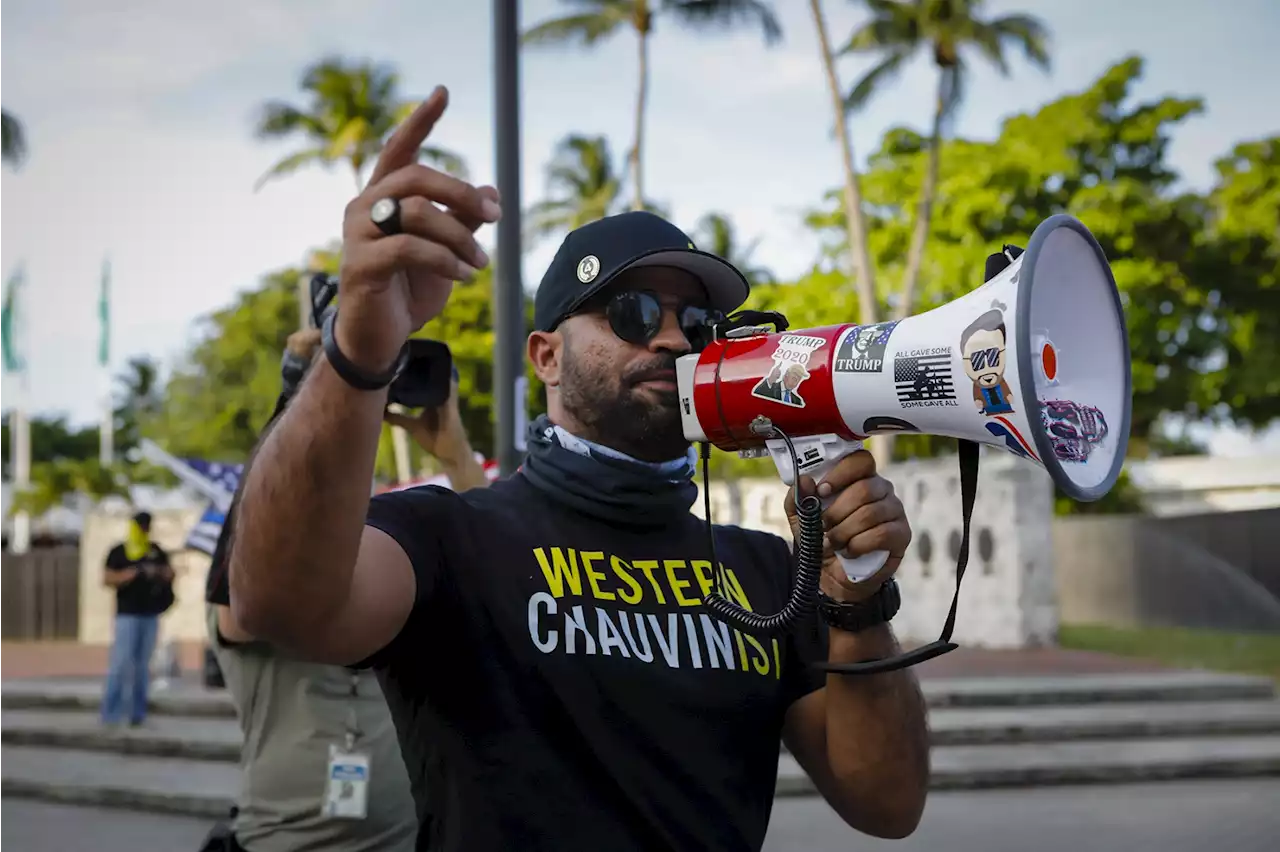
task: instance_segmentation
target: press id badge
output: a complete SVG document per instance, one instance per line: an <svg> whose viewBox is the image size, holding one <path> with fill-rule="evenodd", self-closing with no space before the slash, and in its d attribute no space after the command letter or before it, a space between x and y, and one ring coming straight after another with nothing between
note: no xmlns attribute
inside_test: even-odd
<svg viewBox="0 0 1280 852"><path fill-rule="evenodd" d="M366 818L370 762L368 755L331 744L328 768L328 780L324 811L325 815L331 818L360 820Z"/></svg>

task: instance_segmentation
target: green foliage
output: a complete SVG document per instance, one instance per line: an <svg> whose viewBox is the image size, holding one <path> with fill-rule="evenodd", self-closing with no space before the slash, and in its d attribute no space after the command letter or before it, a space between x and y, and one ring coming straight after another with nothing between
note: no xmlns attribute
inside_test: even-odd
<svg viewBox="0 0 1280 852"><path fill-rule="evenodd" d="M37 517L61 504L67 494L79 492L96 500L111 495L127 496L130 479L128 465L103 466L95 457L84 459L58 458L31 464L31 487L15 493L10 513L25 511Z"/></svg>
<svg viewBox="0 0 1280 852"><path fill-rule="evenodd" d="M233 305L204 319L202 334L168 383L161 411L144 425L145 433L172 454L236 463L245 460L273 409L281 388L280 361L288 336L298 329L298 284L303 270L285 269L267 276L257 288L240 293ZM460 373L460 412L474 448L488 456L493 448L493 274L488 268L480 271L473 282L457 284L444 312L413 335L447 342ZM309 269L336 274L341 259L337 245L311 252ZM383 429L376 470L381 479L394 478L394 460L389 427ZM531 410L545 410L545 398L529 367ZM411 463L414 470L433 466L421 449L411 445ZM527 303L526 325L532 326L532 303Z"/></svg>
<svg viewBox="0 0 1280 852"><path fill-rule="evenodd" d="M271 101L263 105L255 126L256 136L265 140L300 138L306 147L278 161L255 185L255 191L273 179L290 175L307 165L318 164L329 167L338 162L346 163L352 169L357 187L362 187L364 169L375 160L385 138L417 107L417 102L401 100L399 93L399 75L391 66L366 62L354 62L335 57L328 57L308 67L302 75L301 88L309 100L302 108L283 101ZM438 147L428 146L422 149L423 159L460 177L467 174L467 166L459 155Z"/></svg>
<svg viewBox="0 0 1280 852"><path fill-rule="evenodd" d="M261 287L240 293L233 305L204 319L197 340L167 384L164 408L144 431L171 454L181 457L198 457L230 463L241 463L255 444L260 430L267 423L281 389L281 359L288 336L299 328L298 282L303 271L291 268L267 275Z"/></svg>
<svg viewBox="0 0 1280 852"><path fill-rule="evenodd" d="M1167 411L1261 425L1280 415L1280 367L1275 334L1276 312L1260 308L1274 293L1275 222L1275 142L1246 144L1222 168L1219 186L1207 199L1169 191L1177 176L1164 160L1170 136L1182 122L1204 110L1199 99L1171 97L1131 104L1129 94L1143 67L1136 56L1112 66L1087 89L1005 121L997 138L988 142L960 139L945 142L931 240L921 275L921 310L949 302L982 282L985 256L1006 242L1023 245L1040 221L1063 210L1078 216L1098 238L1109 258L1126 307L1134 375L1133 453L1145 454L1146 441ZM906 200L916 196L923 177L926 141L916 132L900 128L889 131L862 182L872 213L871 247L880 269L880 299L891 305L902 273L914 213ZM836 239L829 249L842 250L843 212L837 202L809 217L810 223Z"/></svg>

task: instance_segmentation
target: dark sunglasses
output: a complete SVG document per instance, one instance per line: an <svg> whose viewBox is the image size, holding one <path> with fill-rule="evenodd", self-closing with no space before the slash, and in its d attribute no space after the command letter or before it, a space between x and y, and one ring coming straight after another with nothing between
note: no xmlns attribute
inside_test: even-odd
<svg viewBox="0 0 1280 852"><path fill-rule="evenodd" d="M999 359L1001 351L999 348L994 347L972 352L969 357L972 370L994 369Z"/></svg>
<svg viewBox="0 0 1280 852"><path fill-rule="evenodd" d="M656 294L649 291L625 291L613 295L601 307L614 334L624 341L645 347L655 338L662 328L664 320L664 307ZM685 303L678 306L676 312L680 328L694 351L700 351L705 347L709 330L709 324L722 318L722 314L704 307Z"/></svg>

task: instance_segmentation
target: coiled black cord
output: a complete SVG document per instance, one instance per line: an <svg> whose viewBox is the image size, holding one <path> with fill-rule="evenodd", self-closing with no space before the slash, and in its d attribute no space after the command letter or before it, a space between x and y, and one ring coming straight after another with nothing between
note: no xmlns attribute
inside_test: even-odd
<svg viewBox="0 0 1280 852"><path fill-rule="evenodd" d="M783 632L800 618L809 614L815 608L822 568L825 532L822 520L822 504L816 494L801 498L799 487L799 460L791 438L770 423L766 428L786 443L796 475L793 488L800 531L796 544L796 575L789 599L779 612L771 615L764 615L747 610L726 598L723 593L722 573L716 554L709 494L709 466L710 446L705 442L701 444L704 508L711 559L717 588L703 599L703 605L712 617L747 633L771 635Z"/></svg>

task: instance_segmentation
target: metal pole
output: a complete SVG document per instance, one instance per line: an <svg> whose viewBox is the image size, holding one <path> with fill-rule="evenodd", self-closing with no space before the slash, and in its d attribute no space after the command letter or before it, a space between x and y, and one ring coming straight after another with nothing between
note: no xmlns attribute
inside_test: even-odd
<svg viewBox="0 0 1280 852"><path fill-rule="evenodd" d="M494 392L496 413L495 454L502 477L514 473L523 458L525 410L524 351L526 336L521 268L520 125L519 25L518 0L493 0L493 26L496 177L504 216L497 225L497 243L494 288L495 337Z"/></svg>

